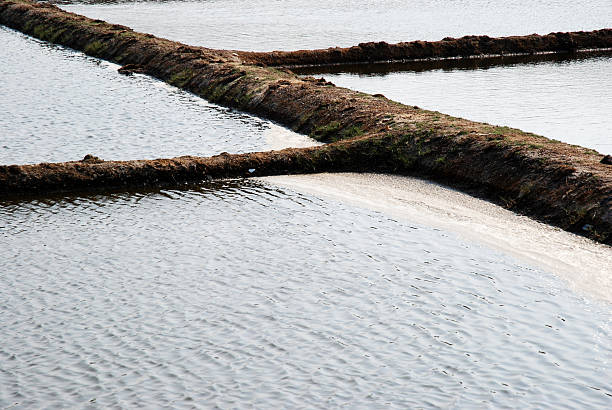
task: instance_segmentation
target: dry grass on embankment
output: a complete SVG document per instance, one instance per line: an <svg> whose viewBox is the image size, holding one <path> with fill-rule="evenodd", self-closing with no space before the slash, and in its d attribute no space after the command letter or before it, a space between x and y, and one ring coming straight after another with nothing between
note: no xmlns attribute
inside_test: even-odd
<svg viewBox="0 0 612 410"><path fill-rule="evenodd" d="M0 5L0 23L42 39L81 50L88 54L124 65L124 72L134 71L143 72L220 104L236 108L273 120L329 144L319 147L235 155L225 154L209 158L184 157L164 160L102 161L92 158L76 162L0 167L0 197L86 190L131 189L146 186L172 185L215 178L340 171L369 171L419 175L447 183L502 204L506 207L608 244L612 244L612 166L600 163L603 156L592 150L562 143L506 127L496 127L396 103L380 95L373 96L338 87L321 79L300 78L288 70L265 67L265 58L277 58L275 53L246 53L194 47L136 32L126 27L75 15L48 4L36 4L26 0L1 0ZM474 37L430 43L401 43L436 50L456 50L447 46L455 41L461 52L494 52L483 44L493 44L497 53L504 53L504 46L520 44L524 52L529 52L528 44L537 52L583 47L612 47L612 29L586 33L564 33L538 37L530 36L501 39ZM362 55L373 60L381 59L380 48L393 51L394 47L361 47Z"/></svg>

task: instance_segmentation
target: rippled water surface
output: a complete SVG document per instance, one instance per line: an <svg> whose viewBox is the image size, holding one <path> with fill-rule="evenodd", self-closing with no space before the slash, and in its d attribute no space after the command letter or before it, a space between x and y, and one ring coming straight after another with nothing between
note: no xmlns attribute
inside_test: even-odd
<svg viewBox="0 0 612 410"><path fill-rule="evenodd" d="M118 66L89 57L75 51L41 42L0 26L0 96L0 164L51 162L77 160L90 153L105 159L138 159L198 155L205 156L217 154L224 151L239 152L266 150L270 139L292 141L301 137L268 121L213 105L200 98L143 75L124 76L117 73Z"/></svg>
<svg viewBox="0 0 612 410"><path fill-rule="evenodd" d="M414 1L394 0L375 1L369 0L316 0L312 1L288 0L255 1L249 0L155 1L69 0L62 5L65 9L89 16L127 25L136 29L190 44L219 48L245 49L266 51L274 49L285 50L349 46L368 41L382 41L395 42L415 40L439 40L447 36L482 34L497 36L599 29L610 26L612 19L612 6L609 0L577 1L559 0L530 1L508 0L418 0Z"/></svg>
<svg viewBox="0 0 612 410"><path fill-rule="evenodd" d="M610 308L575 296L556 277L522 266L509 257L460 240L444 232L397 221L380 214L253 182L224 183L191 190L74 198L0 205L2 272L0 276L0 362L0 407L71 407L84 405L138 407L313 407L413 407L417 406L538 408L543 407L607 408L612 402L610 387Z"/></svg>

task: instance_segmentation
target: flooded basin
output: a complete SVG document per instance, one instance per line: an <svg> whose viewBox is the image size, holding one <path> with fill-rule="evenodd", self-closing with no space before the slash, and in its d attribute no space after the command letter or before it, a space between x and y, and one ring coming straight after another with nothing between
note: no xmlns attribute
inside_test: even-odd
<svg viewBox="0 0 612 410"><path fill-rule="evenodd" d="M416 197L385 177L343 175L202 183L181 188L0 203L0 317L0 408L120 407L235 408L316 407L432 407L609 408L612 402L610 358L612 311L606 300L588 289L609 287L609 247L567 240L564 247L513 246L501 222L493 228L460 210L465 200L438 186L435 202L420 184ZM213 105L144 76L121 77L114 66L1 28L0 77L3 88L0 118L3 134L0 163L72 160L89 153L115 159L240 152L310 143L299 136L269 122ZM80 13L111 12L116 15L99 17L172 38L163 28L184 17L184 42L234 48L327 45L334 32L307 28L283 39L276 30L257 37L256 25L289 10L307 20L328 15L324 10L346 7L339 19L357 15L343 3L209 2L149 2L64 6ZM539 23L553 30L598 28L604 16L592 6L563 9L564 2L545 2L536 7L535 17L557 9ZM410 38L443 37L432 22L424 28L405 23ZM365 24L352 26L359 32L346 35L348 25L336 24L348 46L361 36L373 39ZM531 241L553 242L551 231L535 231L509 219ZM354 80L356 89L369 84L370 76L346 73L328 77L335 82ZM600 271L556 271L555 260L589 268L601 260ZM407 6L391 1L380 13L398 18ZM487 25L473 15L469 33L487 33ZM491 34L516 34L516 26L490 25ZM504 68L518 78L534 67L522 65ZM522 29L535 32L537 19L526 18ZM549 264L539 265L532 260L545 250ZM278 31L294 29L296 18L278 26ZM508 4L526 17L529 13L518 2ZM490 5L483 10L509 22ZM501 121L519 127L511 114ZM586 75L569 67L575 79ZM495 71L471 70L483 77ZM545 69L562 77L565 70ZM450 12L467 3L453 3ZM521 257L531 248L532 259ZM595 70L605 83L604 70ZM599 96L597 87L584 87Z"/></svg>

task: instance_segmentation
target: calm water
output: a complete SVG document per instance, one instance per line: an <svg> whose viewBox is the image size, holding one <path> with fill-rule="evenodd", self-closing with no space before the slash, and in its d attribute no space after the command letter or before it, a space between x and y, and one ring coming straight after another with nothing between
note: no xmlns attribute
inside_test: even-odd
<svg viewBox="0 0 612 410"><path fill-rule="evenodd" d="M524 1L386 1L382 2L366 1L277 1L261 2L244 0L187 2L114 2L94 1L61 6L71 11L131 27L190 44L221 48L265 50L292 49L353 45L363 41L379 41L439 40L444 37L472 34L511 35L576 30L588 30L610 27L612 20L612 3L608 0L584 2L556 1L530 2L527 7ZM604 153L612 153L612 134L610 125L612 77L612 56L575 61L548 61L473 69L440 69L421 72L410 71L356 75L350 73L325 76L338 85L372 93L381 93L394 100L474 120L515 127L563 141L592 148Z"/></svg>
<svg viewBox="0 0 612 410"><path fill-rule="evenodd" d="M228 181L176 190L74 197L0 205L0 407L175 407L268 408L291 407L418 407L609 408L612 404L611 336L612 312L609 305L572 292L554 273L537 270L509 255L407 219L257 181ZM116 67L0 28L0 126L3 131L0 162L31 162L77 159L88 153L110 158L141 158L263 149L273 144L297 145L296 135L254 117L225 110L143 76L124 77L116 74ZM118 14L149 19L160 27L175 18L195 22L190 35L231 42L269 46L267 38L293 45L304 40L299 31L284 39L275 32L259 36L256 10L233 2L113 4L89 10L122 7L134 10ZM289 2L268 2L262 8L272 20ZM217 10L233 7L233 24L222 24ZM310 2L312 17L329 18L326 8ZM328 31L306 29L302 30L323 43ZM572 18L589 17L590 3L571 14ZM289 10L309 21L305 7ZM570 15L565 12L547 16L549 22ZM196 5L207 10L198 21ZM166 14L148 12L163 6ZM371 37L363 23L361 33ZM135 25L117 18L113 22Z"/></svg>
<svg viewBox="0 0 612 410"><path fill-rule="evenodd" d="M294 407L418 407L608 408L612 402L610 375L612 313L609 307L576 296L556 277L522 266L509 257L460 240L444 232L395 220L381 214L253 182L226 182L190 190L72 198L0 205L0 251L4 268L0 278L0 363L0 407L78 407L92 404L97 407Z"/></svg>
<svg viewBox="0 0 612 410"><path fill-rule="evenodd" d="M194 155L209 156L225 151L236 152L267 150L270 140L286 140L289 145L304 138L268 121L213 105L195 96L143 75L124 76L117 73L118 66L95 59L62 47L47 44L0 26L0 89L0 164L51 162L78 160L91 153L104 159L138 159Z"/></svg>
<svg viewBox="0 0 612 410"><path fill-rule="evenodd" d="M273 49L286 50L351 46L361 42L374 41L397 42L415 40L439 40L447 36L459 37L464 35L483 34L495 36L599 29L610 26L612 19L612 5L609 0L576 1L560 0L526 1L514 0L418 0L414 1L394 0L375 1L371 0L312 0L277 0L263 1L241 0L165 1L149 1L77 0L62 2L65 9L89 16L127 25L135 29L194 45L222 48L269 51Z"/></svg>

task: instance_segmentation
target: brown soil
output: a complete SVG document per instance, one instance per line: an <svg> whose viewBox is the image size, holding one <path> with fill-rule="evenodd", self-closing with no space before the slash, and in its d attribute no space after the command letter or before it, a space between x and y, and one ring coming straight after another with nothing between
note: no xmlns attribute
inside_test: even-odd
<svg viewBox="0 0 612 410"><path fill-rule="evenodd" d="M525 36L517 36L493 38L486 36L467 36L457 39L448 37L440 41L416 41L391 44L384 42L374 42L364 43L348 48L333 48L312 50L261 52L236 52L245 63L261 63L271 66L291 66L362 63L416 60L421 59L443 59L461 57L519 54L531 54L551 52L571 52L582 49L612 48L612 28L587 32L560 32L543 35L533 34Z"/></svg>
<svg viewBox="0 0 612 410"><path fill-rule="evenodd" d="M111 189L176 184L213 178L333 171L368 171L423 175L478 194L514 210L612 245L612 166L602 163L603 156L592 150L555 141L514 129L469 121L396 103L381 96L373 96L338 87L321 79L300 78L288 70L244 64L248 54L189 46L135 32L128 28L68 13L48 4L35 4L25 0L5 0L0 3L0 23L45 40L82 50L88 54L123 64L123 73L144 72L215 102L247 111L276 121L329 144L321 147L235 155L225 154L209 158L184 157L164 160L102 161L93 157L76 162L0 167L0 197L86 190ZM571 33L529 37L520 45L534 44L534 50L541 50L540 44L586 44L590 35L601 46L601 38L609 39L610 29L589 33ZM482 44L496 44L477 36L479 50L484 50ZM446 39L436 47L452 42ZM373 50L374 61L380 55ZM272 56L277 53L255 53Z"/></svg>

